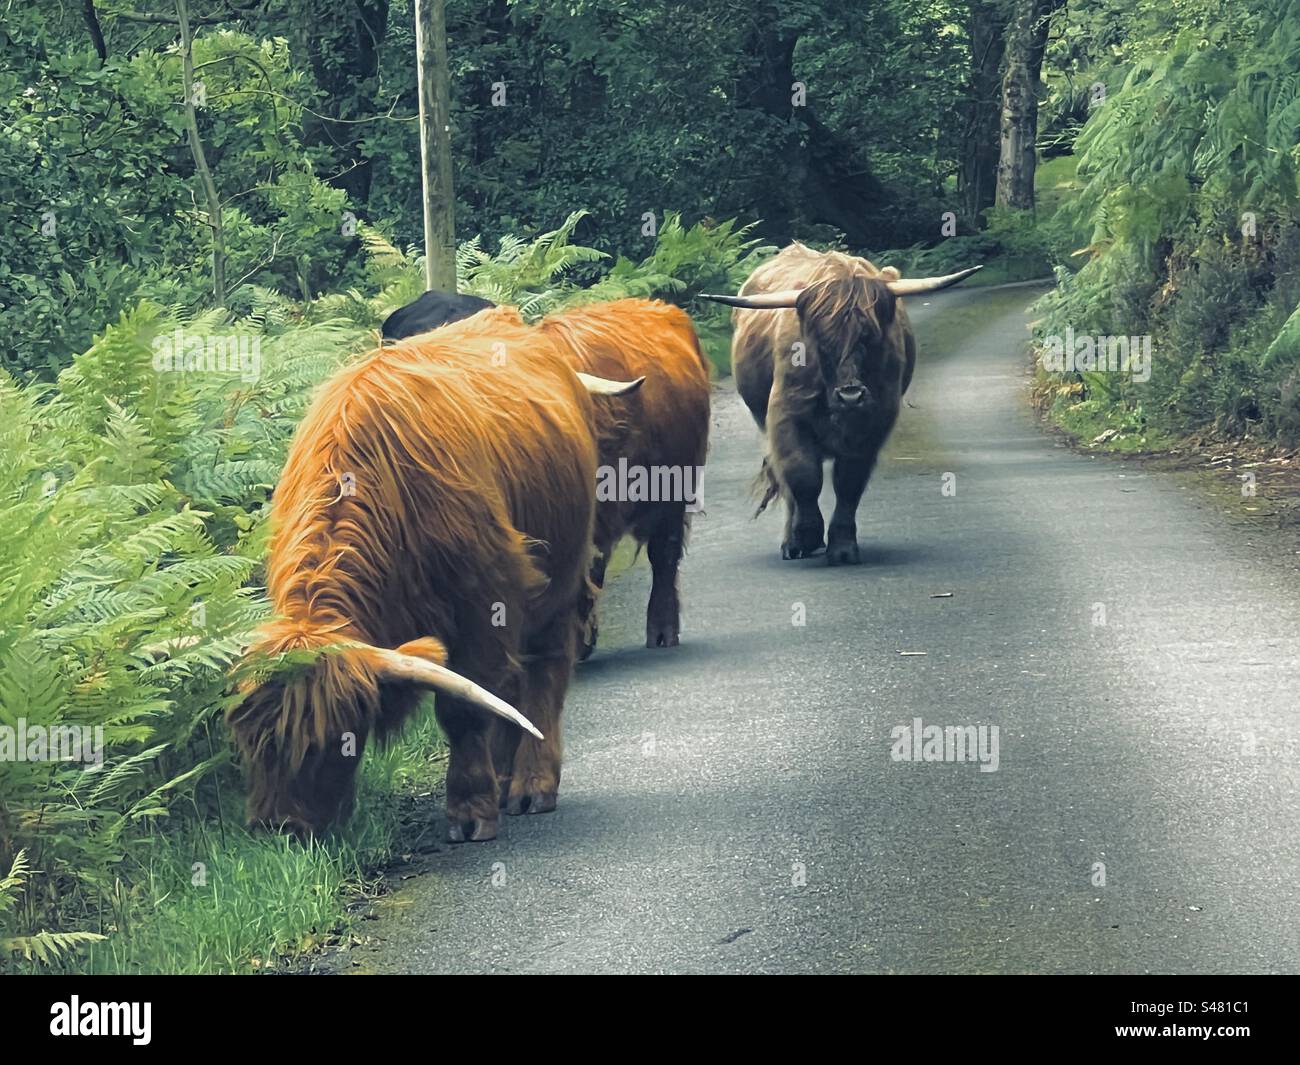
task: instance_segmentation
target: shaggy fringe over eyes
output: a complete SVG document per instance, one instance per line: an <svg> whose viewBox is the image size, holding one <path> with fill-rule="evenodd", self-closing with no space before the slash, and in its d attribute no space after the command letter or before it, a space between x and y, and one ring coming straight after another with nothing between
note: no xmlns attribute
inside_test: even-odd
<svg viewBox="0 0 1300 1065"><path fill-rule="evenodd" d="M785 248L774 258L757 269L740 291L744 295L790 289L803 289L797 302L800 321L813 332L818 344L844 351L863 337L871 344L880 342L896 316L896 298L885 282L898 279L898 271L892 268L880 270L867 259L838 252L818 252L796 242ZM753 313L737 309L732 316L733 323L739 326Z"/></svg>
<svg viewBox="0 0 1300 1065"><path fill-rule="evenodd" d="M381 699L377 677L362 653L337 648L338 639L328 632L312 631L293 621L276 621L265 626L257 642L249 649L249 661L273 667L277 658L297 652L317 653L314 661L290 675L269 675L247 682L244 701L231 711L228 720L242 753L251 760L262 760L274 754L291 773L301 769L309 751L322 749L346 732L367 736L375 727Z"/></svg>
<svg viewBox="0 0 1300 1065"><path fill-rule="evenodd" d="M895 314L895 297L883 280L855 269L811 283L801 292L798 299L798 311L801 321L814 331L819 345L826 345L845 350L863 339L872 347L880 343Z"/></svg>

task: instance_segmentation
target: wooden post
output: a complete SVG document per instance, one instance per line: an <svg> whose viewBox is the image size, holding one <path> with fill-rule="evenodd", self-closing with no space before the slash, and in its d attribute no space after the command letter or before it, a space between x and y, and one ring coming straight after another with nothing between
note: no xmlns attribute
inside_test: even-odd
<svg viewBox="0 0 1300 1065"><path fill-rule="evenodd" d="M424 234L427 288L456 292L453 176L450 140L450 89L446 39L445 0L415 0Z"/></svg>

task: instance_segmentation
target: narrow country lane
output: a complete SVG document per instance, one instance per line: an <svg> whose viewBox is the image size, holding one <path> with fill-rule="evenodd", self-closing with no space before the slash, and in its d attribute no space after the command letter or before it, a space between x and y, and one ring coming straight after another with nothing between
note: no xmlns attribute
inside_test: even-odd
<svg viewBox="0 0 1300 1065"><path fill-rule="evenodd" d="M684 644L669 653L639 646L649 575L641 566L616 581L605 600L600 650L579 670L565 716L567 757L557 813L504 820L498 842L440 850L426 875L404 882L368 927L374 942L341 956L349 972L1274 972L1300 969L1300 805L1296 729L1300 668L1300 575L1292 541L1241 523L1182 479L1072 452L1038 428L1026 401L1025 309L1038 289L958 290L909 305L921 352L909 406L858 512L863 564L853 569L779 558L780 516L753 519L749 487L761 457L758 434L727 380L718 386L705 496L683 572ZM920 718L925 724L999 726L998 768L891 759L891 730Z"/></svg>

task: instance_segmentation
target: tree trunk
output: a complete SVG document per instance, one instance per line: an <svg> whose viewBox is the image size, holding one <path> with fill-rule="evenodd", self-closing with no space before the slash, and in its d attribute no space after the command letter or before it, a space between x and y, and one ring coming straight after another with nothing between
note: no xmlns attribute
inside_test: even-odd
<svg viewBox="0 0 1300 1065"><path fill-rule="evenodd" d="M766 17L771 5L759 8L756 27L749 33L744 50L750 67L743 71L736 93L738 109L756 111L767 117L763 120L764 139L761 146L751 145L739 148L744 172L738 176L735 199L745 213L756 214L761 220L761 230L767 238L782 244L790 241L806 176L805 152L791 120L792 110L793 56L800 35L797 30L780 28L775 17Z"/></svg>
<svg viewBox="0 0 1300 1065"><path fill-rule="evenodd" d="M450 129L450 89L444 0L416 0L416 44L418 72L426 275L426 288L456 292L453 172L452 167Z"/></svg>
<svg viewBox="0 0 1300 1065"><path fill-rule="evenodd" d="M302 119L305 146L333 145L339 174L328 183L345 191L354 207L364 208L368 201L373 173L372 161L365 153L364 138L375 126L363 121L386 110L377 101L379 62L387 28L389 0L353 0L347 4L325 0L293 0L285 9L297 47L311 66L316 84L329 102L327 110L345 122L303 112Z"/></svg>
<svg viewBox="0 0 1300 1065"><path fill-rule="evenodd" d="M86 24L91 40L102 66L107 61L107 50L101 27L93 0L83 0L83 18Z"/></svg>
<svg viewBox="0 0 1300 1065"><path fill-rule="evenodd" d="M995 202L997 206L1029 210L1034 207L1034 180L1036 160L1037 113L1041 86L1041 67L1046 45L1050 16L1061 0L1018 0L1006 34L1006 67L1003 79L1000 148Z"/></svg>
<svg viewBox="0 0 1300 1065"><path fill-rule="evenodd" d="M748 166L722 204L725 211L759 216L762 221L761 231L766 238L784 245L802 224L826 224L842 231L848 244L860 248L888 246L898 235L882 223L887 192L861 160L861 151L819 121L812 105L794 106L792 98L795 80L794 57L800 31L780 28L780 6L767 6L758 10L758 27L750 35L744 52L751 62L737 89L737 109L758 111L771 118L770 137L743 149Z"/></svg>
<svg viewBox="0 0 1300 1065"><path fill-rule="evenodd" d="M187 0L175 0L180 33L184 100L183 104L189 143L198 176L202 185L207 206L208 223L212 236L212 267L214 300L218 306L225 307L227 302L226 274L226 253L221 202L204 149L198 127L194 98L194 68L192 54L193 37Z"/></svg>
<svg viewBox="0 0 1300 1065"><path fill-rule="evenodd" d="M965 223L973 229L979 227L982 212L994 204L998 169L1001 86L1000 70L1005 48L1005 18L995 0L972 0L968 18L968 31L971 53L967 98L963 108L963 135L958 177L961 214Z"/></svg>

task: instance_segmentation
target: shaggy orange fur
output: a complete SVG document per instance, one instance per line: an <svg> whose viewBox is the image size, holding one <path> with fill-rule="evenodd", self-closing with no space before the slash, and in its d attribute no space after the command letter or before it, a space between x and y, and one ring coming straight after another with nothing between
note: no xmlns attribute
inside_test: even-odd
<svg viewBox="0 0 1300 1065"><path fill-rule="evenodd" d="M279 672L251 685L228 719L248 768L250 818L307 832L321 829L351 807L354 772L367 738L390 735L419 702L422 693L404 685L381 685L364 649L339 647L350 639L442 662L518 706L546 734L545 744L527 737L516 752L517 731L453 699L440 697L436 708L451 745L447 804L453 837L492 838L500 803L553 807L559 776L559 715L573 654L592 541L596 455L594 406L563 353L546 335L524 326L512 309L495 309L371 354L325 383L296 433L275 497L267 584L277 619L266 626L252 652L260 657L298 650L324 651L312 664L289 675Z"/></svg>
<svg viewBox="0 0 1300 1065"><path fill-rule="evenodd" d="M687 470L698 492L698 473L705 463L710 415L710 371L689 317L679 308L660 301L628 299L581 307L543 319L538 330L562 344L579 371L619 381L645 377L642 389L605 407L614 423L602 426L600 463L614 469L622 458L629 468ZM676 645L679 637L677 573L690 518L683 500L635 501L619 499L597 502L596 561L592 576L597 587L603 582L604 565L617 542L628 532L647 547L655 577L647 617L647 647ZM594 603L584 651L589 654L595 643Z"/></svg>

